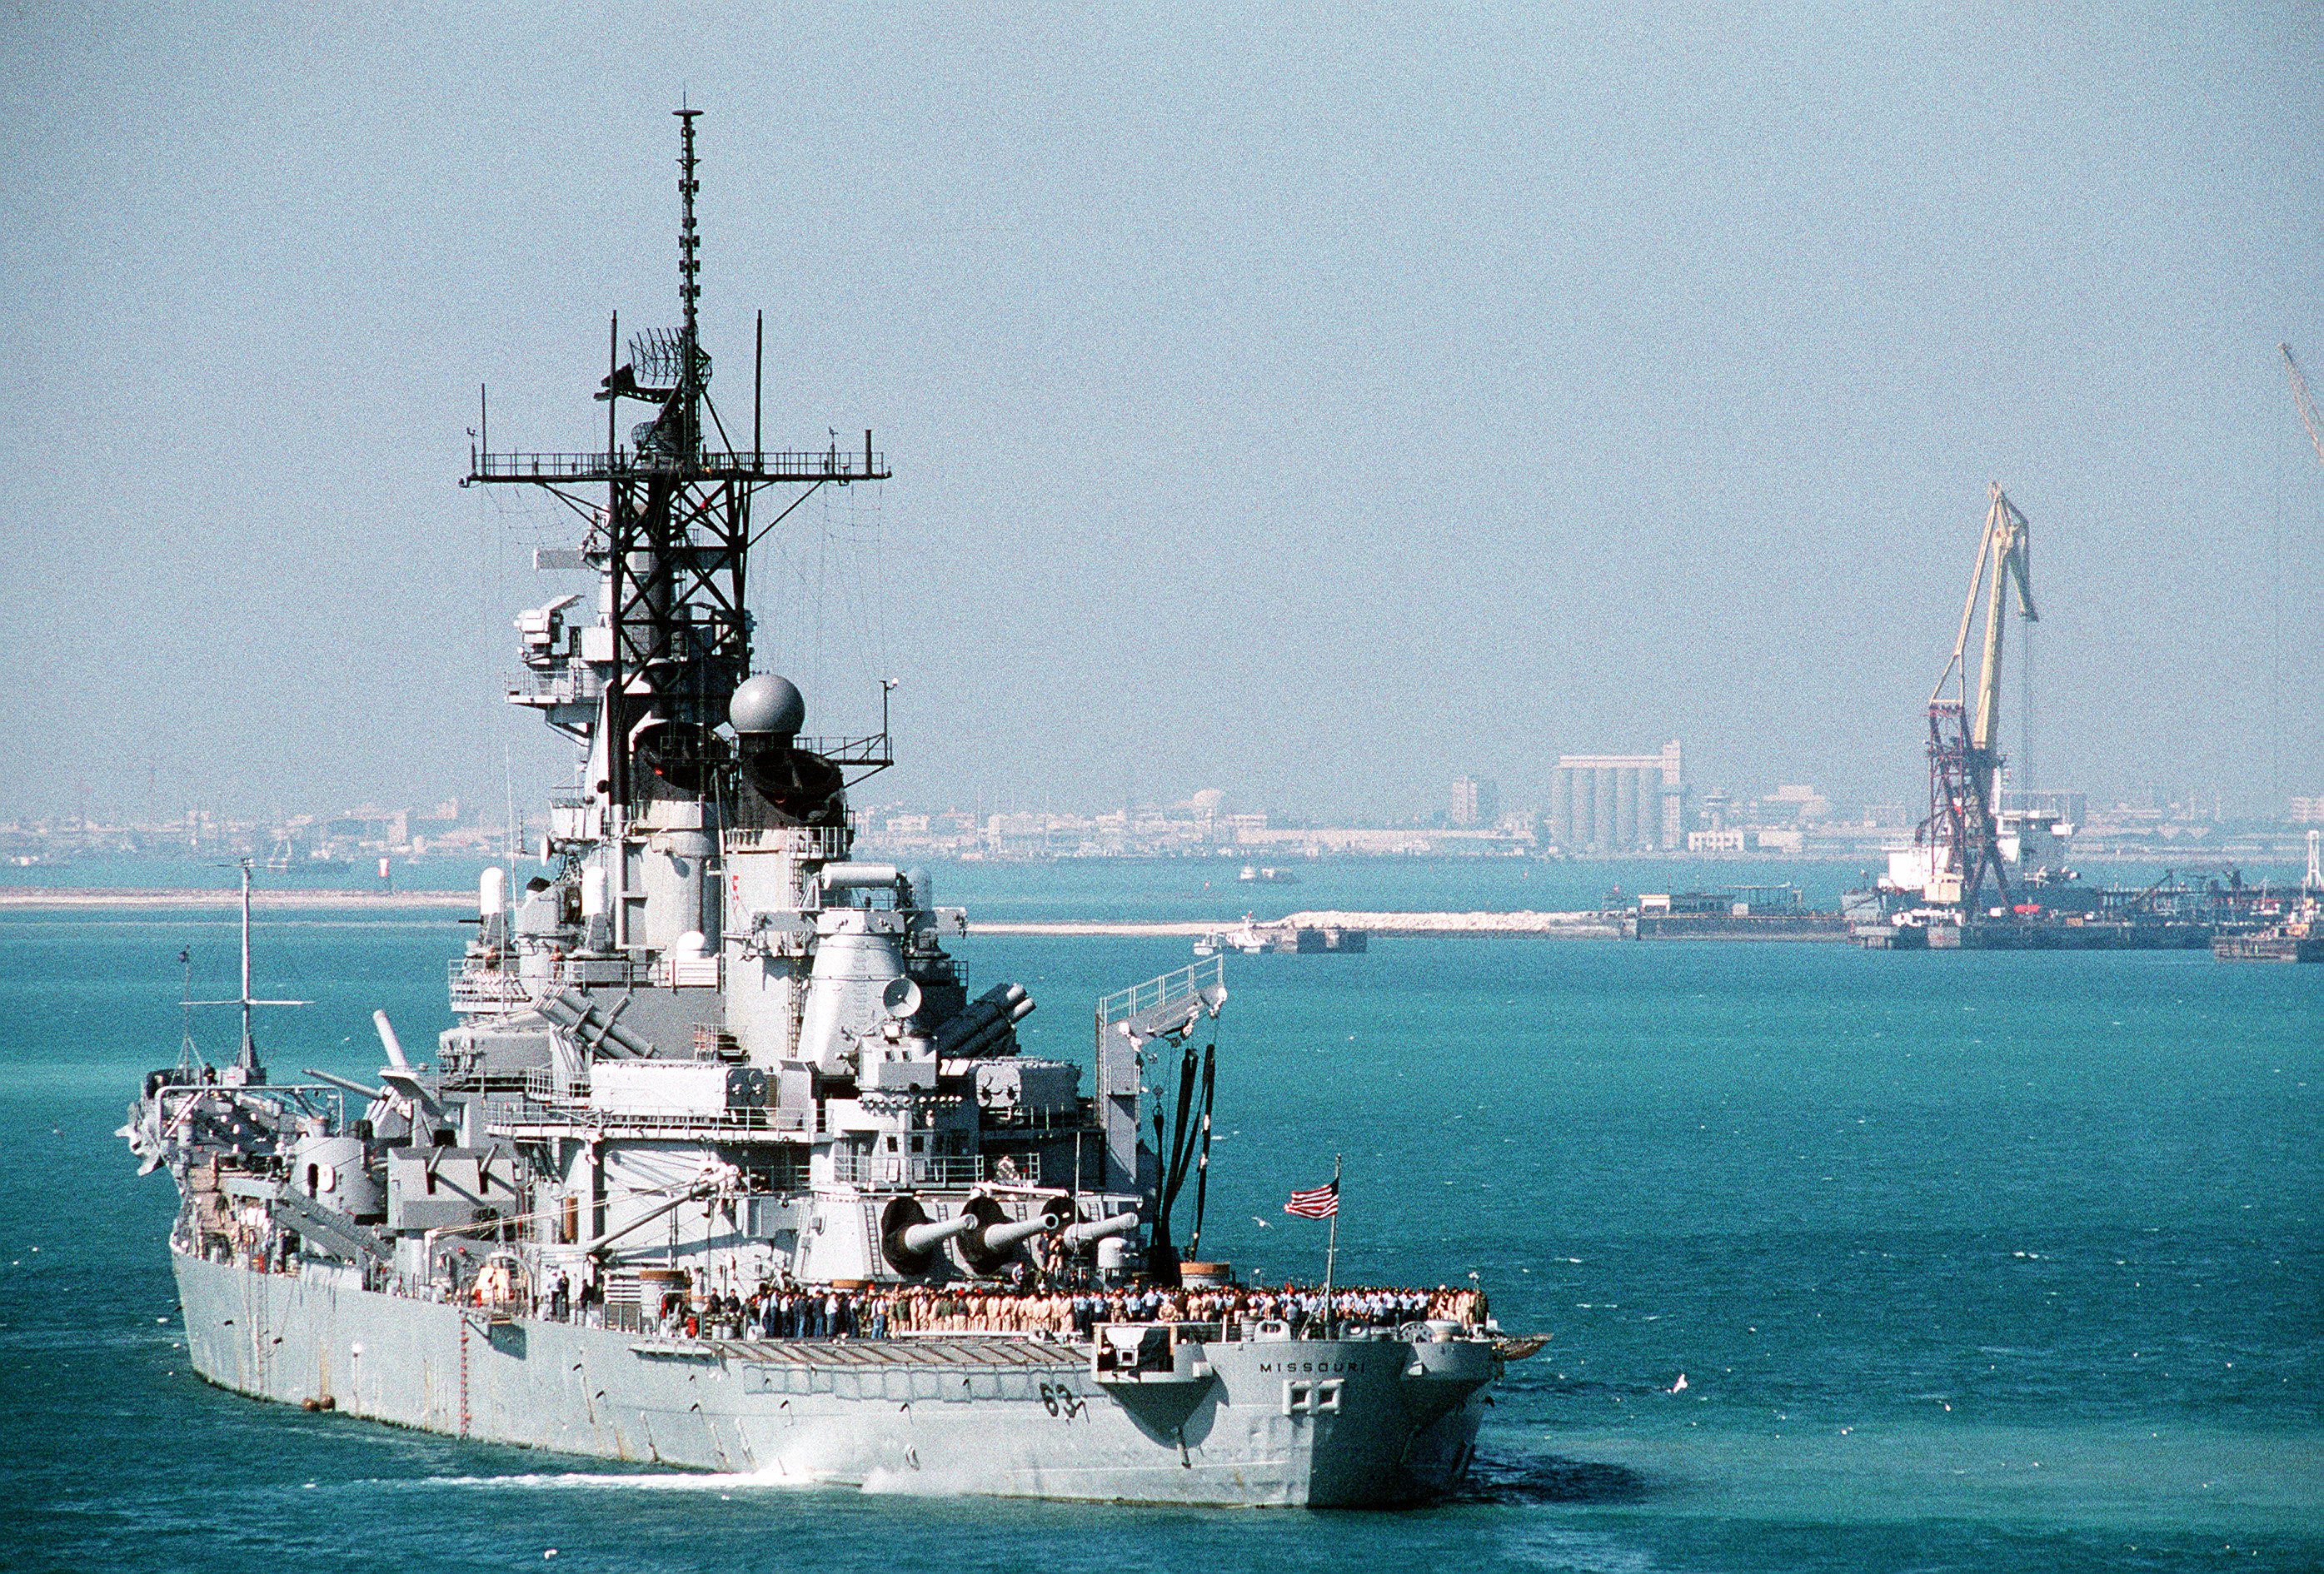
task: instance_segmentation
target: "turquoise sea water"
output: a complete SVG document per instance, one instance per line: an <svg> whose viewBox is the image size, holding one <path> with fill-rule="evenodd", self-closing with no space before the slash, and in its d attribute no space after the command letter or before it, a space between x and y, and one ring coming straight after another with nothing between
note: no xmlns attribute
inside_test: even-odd
<svg viewBox="0 0 2324 1574"><path fill-rule="evenodd" d="M113 1132L141 1072L175 1055L180 948L194 949L198 992L231 985L232 918L218 912L9 913L0 931L0 1566L78 1569L982 1569L1495 1568L1647 1570L2324 1568L2324 968L2227 966L2204 955L1872 954L1837 946L1384 940L1364 956L1234 958L1221 1035L1220 1133L1203 1252L1271 1275L1319 1274L1323 1229L1281 1214L1282 1197L1346 1155L1341 1276L1435 1283L1478 1272L1505 1327L1555 1336L1499 1389L1475 1485L1457 1501L1415 1513L1320 1514L921 1501L617 1469L261 1405L208 1389L185 1371L161 1244L173 1201L165 1179L139 1179ZM384 1005L412 1044L445 1025L442 966L461 935L450 914L297 915L261 932L261 982L315 1005L270 1016L263 1040L277 1073L375 1066L368 1012ZM1303 870L1304 885L1228 892L1224 907L1573 907L1609 885L1706 884L1695 870L1408 864ZM1184 942L971 937L961 949L979 984L1015 977L1037 995L1028 1049L1085 1057L1093 996L1187 962ZM939 868L939 897L989 917L1213 916L1221 908L1185 865ZM232 1046L226 1012L195 1025L214 1055Z"/></svg>

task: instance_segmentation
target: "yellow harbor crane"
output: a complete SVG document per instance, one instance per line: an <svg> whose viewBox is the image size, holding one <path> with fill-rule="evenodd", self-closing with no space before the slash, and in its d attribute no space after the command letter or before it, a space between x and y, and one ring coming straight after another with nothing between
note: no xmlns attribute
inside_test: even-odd
<svg viewBox="0 0 2324 1574"><path fill-rule="evenodd" d="M2001 757L1997 751L2005 622L2011 605L2026 623L2038 621L2030 585L2030 524L1996 482L1989 483L1989 508L1955 646L1929 701L1930 813L1916 839L1932 851L1928 900L1971 909L1988 873L2006 897L2008 881L1999 856L1996 796ZM1966 655L1983 595L1982 661L1973 712L1969 700ZM1954 684L1952 697L1946 697L1948 681Z"/></svg>

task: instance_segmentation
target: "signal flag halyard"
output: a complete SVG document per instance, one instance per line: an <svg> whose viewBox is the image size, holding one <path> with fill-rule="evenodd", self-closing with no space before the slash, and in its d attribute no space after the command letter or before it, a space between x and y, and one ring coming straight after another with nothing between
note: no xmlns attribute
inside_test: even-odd
<svg viewBox="0 0 2324 1574"><path fill-rule="evenodd" d="M1293 1192L1284 1210L1287 1214L1314 1219L1332 1217L1338 1212L1337 1179L1325 1186Z"/></svg>

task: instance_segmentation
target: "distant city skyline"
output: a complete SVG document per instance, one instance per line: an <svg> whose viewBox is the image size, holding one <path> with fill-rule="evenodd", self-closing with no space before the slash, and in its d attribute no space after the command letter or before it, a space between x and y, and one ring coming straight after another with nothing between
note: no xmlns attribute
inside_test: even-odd
<svg viewBox="0 0 2324 1574"><path fill-rule="evenodd" d="M1233 867L1238 882L1285 883L1288 867L1320 860L1396 859L1698 863L1704 872L1666 876L1675 885L1717 880L1707 867L1728 863L1840 863L1912 876L1915 834L1902 805L1837 805L1801 783L1747 802L1713 791L1689 829L1669 842L1565 842L1550 816L1516 811L1489 824L1459 824L1463 794L1448 809L1396 824L1348 824L1240 810L1215 790L1172 805L1091 814L968 810L872 802L856 807L858 853L899 863L1096 859L1178 860ZM107 885L144 865L149 882L183 879L171 868L250 860L273 875L367 888L394 882L399 870L425 867L424 884L464 865L540 858L540 824L455 824L441 805L425 812L366 807L273 824L197 815L162 827L0 823L0 869L10 886L50 887L79 878ZM2324 830L2324 797L2301 805L2309 823L2212 821L2200 806L2093 808L2080 794L2004 794L2005 845L2031 850L2038 866L2070 871L2082 865L2130 863L2267 888L2305 864Z"/></svg>
<svg viewBox="0 0 2324 1574"><path fill-rule="evenodd" d="M1734 824L1818 824L1911 828L1928 806L1919 796L1849 800L1825 796L1812 780L1766 783L1739 793L1688 781L1665 802L1673 808L1656 830L1646 817L1643 784L1627 842L1621 832L1575 833L1579 803L1561 817L1554 788L1534 798L1505 799L1495 779L1465 775L1452 778L1447 794L1403 813L1330 817L1294 805L1259 803L1222 787L1207 787L1184 796L1091 804L910 800L861 788L851 799L853 813L868 827L894 816L947 816L975 825L1000 819L1090 823L1124 816L1249 822L1282 827L1326 826L1486 830L1524 824L1548 843L1604 851L1621 845L1683 850L1685 833ZM453 830L503 835L510 820L501 805L453 795L408 804L343 798L331 806L192 805L160 816L90 806L85 824L97 829L163 832L175 828L263 827L318 839L348 834L354 824L392 840ZM2002 806L2046 804L2068 820L2176 819L2187 822L2295 826L2324 824L2324 794L2291 796L2276 814L2238 812L2223 792L2206 793L2157 784L2111 797L2063 789L2030 792L2004 785ZM1674 761L1675 742L1657 756L1561 756L1561 766L1576 775L1617 776ZM83 822L80 809L37 815L0 804L0 830L66 831ZM516 825L537 834L546 813L539 794L513 805Z"/></svg>

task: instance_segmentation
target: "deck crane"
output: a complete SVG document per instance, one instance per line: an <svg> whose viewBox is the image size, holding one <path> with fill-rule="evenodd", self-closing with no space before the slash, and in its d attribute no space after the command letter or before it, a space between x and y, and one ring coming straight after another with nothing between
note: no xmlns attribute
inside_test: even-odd
<svg viewBox="0 0 2324 1574"><path fill-rule="evenodd" d="M2279 348L2285 362L2291 384L2297 407L2320 462L2324 462L2324 418L2320 418L2300 368L2288 344L2280 344Z"/></svg>
<svg viewBox="0 0 2324 1574"><path fill-rule="evenodd" d="M1956 643L1928 702L1930 811L1915 839L1929 851L1927 899L1970 911L1988 873L2006 897L2009 884L1999 856L1996 800L2001 756L1997 751L2005 620L2012 603L2023 621L2038 621L2030 585L2030 524L1996 482L1989 483L1990 504ZM1972 711L1968 690L1966 653L1983 594L1982 665Z"/></svg>

